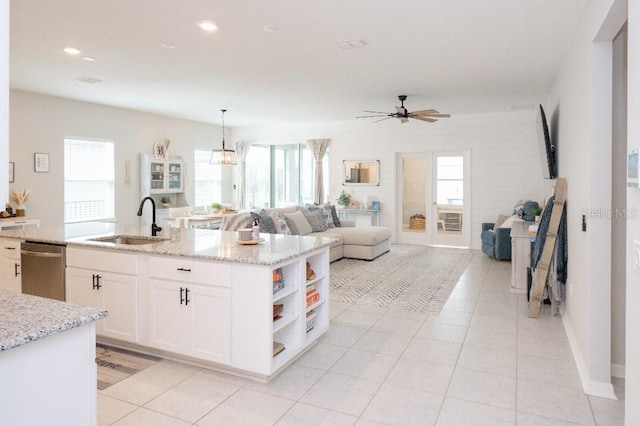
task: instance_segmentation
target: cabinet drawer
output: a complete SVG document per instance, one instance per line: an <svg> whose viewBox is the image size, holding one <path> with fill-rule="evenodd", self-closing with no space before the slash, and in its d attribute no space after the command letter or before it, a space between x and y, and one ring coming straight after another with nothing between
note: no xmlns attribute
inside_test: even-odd
<svg viewBox="0 0 640 426"><path fill-rule="evenodd" d="M67 247L66 254L66 260L67 266L85 269L107 271L131 275L137 275L137 255L122 253L105 250L100 250L80 249L71 247Z"/></svg>
<svg viewBox="0 0 640 426"><path fill-rule="evenodd" d="M178 258L150 257L148 276L168 280L184 282L207 284L214 284L218 286L230 287L231 275L231 269L229 265Z"/></svg>
<svg viewBox="0 0 640 426"><path fill-rule="evenodd" d="M20 259L20 255L21 241L17 240L0 240L0 256L10 259Z"/></svg>

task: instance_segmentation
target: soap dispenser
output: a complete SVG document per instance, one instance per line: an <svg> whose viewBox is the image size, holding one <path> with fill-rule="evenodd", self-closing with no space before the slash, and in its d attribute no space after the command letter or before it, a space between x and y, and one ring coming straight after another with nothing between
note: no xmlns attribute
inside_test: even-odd
<svg viewBox="0 0 640 426"><path fill-rule="evenodd" d="M258 220L256 219L254 219L254 221L252 229L252 240L258 240L260 232Z"/></svg>

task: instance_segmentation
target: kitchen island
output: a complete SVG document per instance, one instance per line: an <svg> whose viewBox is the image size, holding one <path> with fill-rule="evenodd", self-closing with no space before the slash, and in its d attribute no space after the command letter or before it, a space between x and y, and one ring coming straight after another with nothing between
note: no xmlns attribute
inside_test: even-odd
<svg viewBox="0 0 640 426"><path fill-rule="evenodd" d="M66 237L63 230L39 228L0 232L0 238L66 245L66 301L106 309L110 315L96 324L98 340L105 343L178 360L264 381L269 380L310 347L329 328L329 254L330 238L261 234L264 242L253 245L238 244L236 232L169 228L153 237L136 238L136 245L105 241L114 235L139 236L148 235L150 231L132 226L115 226L110 232L80 237ZM317 294L307 304L307 291L313 291ZM315 275L307 280L307 263Z"/></svg>
<svg viewBox="0 0 640 426"><path fill-rule="evenodd" d="M0 375L4 384L0 387L0 425L35 424L70 424L95 425L97 417L96 405L95 322L108 314L103 310L78 306L49 299L0 291Z"/></svg>

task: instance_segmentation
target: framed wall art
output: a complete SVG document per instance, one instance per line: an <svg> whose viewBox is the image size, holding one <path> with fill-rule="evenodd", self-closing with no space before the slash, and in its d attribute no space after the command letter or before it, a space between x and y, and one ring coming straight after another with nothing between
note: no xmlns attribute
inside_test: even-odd
<svg viewBox="0 0 640 426"><path fill-rule="evenodd" d="M49 154L47 153L34 153L34 171L37 172L49 172Z"/></svg>

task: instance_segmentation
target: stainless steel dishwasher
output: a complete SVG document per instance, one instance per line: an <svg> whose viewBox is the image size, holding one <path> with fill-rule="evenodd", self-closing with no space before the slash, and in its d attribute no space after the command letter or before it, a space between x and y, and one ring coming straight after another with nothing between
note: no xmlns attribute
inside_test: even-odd
<svg viewBox="0 0 640 426"><path fill-rule="evenodd" d="M54 299L65 301L65 269L66 263L65 252L66 246L27 241L21 244L22 280L22 293Z"/></svg>

